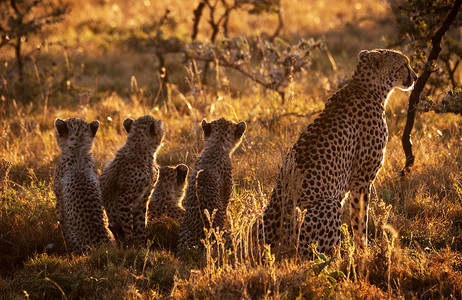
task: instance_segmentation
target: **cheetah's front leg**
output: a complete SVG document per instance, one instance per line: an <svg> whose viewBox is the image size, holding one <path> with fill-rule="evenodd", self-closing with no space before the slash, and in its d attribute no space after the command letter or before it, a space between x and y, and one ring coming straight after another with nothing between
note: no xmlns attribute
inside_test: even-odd
<svg viewBox="0 0 462 300"><path fill-rule="evenodd" d="M128 189L124 189L118 192L117 198L114 202L115 204L111 206L107 206L107 211L110 223L112 223L111 229L117 236L118 234L118 239L127 243L131 243L133 235L133 205L131 202L131 193Z"/></svg>
<svg viewBox="0 0 462 300"><path fill-rule="evenodd" d="M146 241L146 217L147 209L149 198L151 191L151 189L147 189L149 190L134 203L133 212L133 230L135 241L139 244L143 245Z"/></svg>
<svg viewBox="0 0 462 300"><path fill-rule="evenodd" d="M365 250L367 246L367 233L368 209L368 205L370 194L370 183L366 182L360 183L357 182L352 184L350 188L350 215L351 223L355 245L357 249Z"/></svg>

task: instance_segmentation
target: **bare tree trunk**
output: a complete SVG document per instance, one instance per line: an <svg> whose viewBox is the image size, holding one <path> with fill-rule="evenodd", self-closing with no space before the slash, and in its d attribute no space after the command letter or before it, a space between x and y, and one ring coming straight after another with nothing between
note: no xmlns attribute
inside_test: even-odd
<svg viewBox="0 0 462 300"><path fill-rule="evenodd" d="M194 11L194 20L193 27L192 40L195 40L197 36L198 32L198 28L203 9L205 6L205 2L203 1L201 1L198 6Z"/></svg>
<svg viewBox="0 0 462 300"><path fill-rule="evenodd" d="M278 26L274 33L273 34L269 39L271 42L279 35L281 30L283 29L284 25L282 13L282 7L279 1L278 6L279 6L278 15Z"/></svg>
<svg viewBox="0 0 462 300"><path fill-rule="evenodd" d="M23 64L21 56L21 46L22 30L20 30L19 33L16 38L16 44L14 45L16 58L18 67L19 75L19 79L20 83L23 83ZM23 23L23 17L21 13L16 4L16 0L10 0L10 4L13 9L15 12L16 16L16 20L19 24L20 28L22 29Z"/></svg>
<svg viewBox="0 0 462 300"><path fill-rule="evenodd" d="M416 109L420 99L420 95L424 88L432 72L432 67L438 58L441 51L441 47L440 45L443 37L455 19L462 3L462 0L456 0L450 12L438 30L434 35L432 39L432 48L427 60L424 71L415 83L415 86L409 98L409 102L407 118L402 138L402 143L406 158L405 166L401 172L402 177L408 172L409 172L414 163L415 157L412 151L412 144L410 135L414 125L416 113Z"/></svg>
<svg viewBox="0 0 462 300"><path fill-rule="evenodd" d="M447 58L443 59L443 61L446 67L446 69L449 75L449 78L451 82L452 89L455 89L457 86L455 79L455 72L460 62L460 60L458 60L454 63L454 67L452 68L451 69L450 61L450 57L448 56Z"/></svg>
<svg viewBox="0 0 462 300"><path fill-rule="evenodd" d="M19 79L20 83L23 83L23 64L21 54L21 36L18 36L17 39L16 43L14 47L15 49L15 53L18 67L19 75Z"/></svg>

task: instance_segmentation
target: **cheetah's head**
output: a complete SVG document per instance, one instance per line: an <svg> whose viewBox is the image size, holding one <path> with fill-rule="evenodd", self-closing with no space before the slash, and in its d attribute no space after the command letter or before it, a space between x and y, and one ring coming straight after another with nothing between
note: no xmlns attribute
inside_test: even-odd
<svg viewBox="0 0 462 300"><path fill-rule="evenodd" d="M246 122L235 123L224 118L220 118L209 123L205 120L202 121L202 129L203 129L206 146L213 146L220 145L225 152L231 153L238 147L242 140L244 133L246 129Z"/></svg>
<svg viewBox="0 0 462 300"><path fill-rule="evenodd" d="M392 88L397 87L404 90L412 89L417 76L413 69L411 68L409 58L399 51L386 49L376 49L370 51L364 50L359 53L359 59L360 63L358 67L363 66L370 73L370 77L376 77L383 83Z"/></svg>
<svg viewBox="0 0 462 300"><path fill-rule="evenodd" d="M56 129L55 134L59 148L61 149L62 153L74 152L83 153L88 153L92 147L93 141L100 124L97 120L90 123L78 118L70 118L66 120L62 120L57 118L54 123Z"/></svg>
<svg viewBox="0 0 462 300"><path fill-rule="evenodd" d="M167 166L163 166L159 169L159 173L157 183L157 185L162 184L168 185L171 190L179 192L183 192L186 182L186 179L189 172L189 168L184 164L180 164L175 167Z"/></svg>
<svg viewBox="0 0 462 300"><path fill-rule="evenodd" d="M143 149L148 149L156 152L160 146L162 142L165 132L165 126L163 121L156 119L151 116L147 115L139 118L135 120L128 118L124 120L123 125L125 129L128 134L127 139L127 143L133 143L136 147L140 147Z"/></svg>

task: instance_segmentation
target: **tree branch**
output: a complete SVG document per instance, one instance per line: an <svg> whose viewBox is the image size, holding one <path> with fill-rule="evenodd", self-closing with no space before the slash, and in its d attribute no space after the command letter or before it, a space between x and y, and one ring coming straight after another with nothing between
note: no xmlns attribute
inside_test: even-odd
<svg viewBox="0 0 462 300"><path fill-rule="evenodd" d="M462 4L462 0L456 0L450 12L438 30L434 35L432 39L432 49L429 55L423 72L416 82L413 90L409 98L409 102L407 118L402 138L402 143L406 158L405 166L401 172L402 177L405 173L410 171L410 167L414 164L415 157L412 151L412 143L410 137L411 132L413 128L415 120L417 104L419 103L420 95L424 88L431 74L441 51L441 40L455 19Z"/></svg>
<svg viewBox="0 0 462 300"><path fill-rule="evenodd" d="M194 11L193 31L191 38L193 40L195 40L197 36L198 32L198 28L201 16L202 16L202 11L205 5L205 1L201 1L198 6Z"/></svg>

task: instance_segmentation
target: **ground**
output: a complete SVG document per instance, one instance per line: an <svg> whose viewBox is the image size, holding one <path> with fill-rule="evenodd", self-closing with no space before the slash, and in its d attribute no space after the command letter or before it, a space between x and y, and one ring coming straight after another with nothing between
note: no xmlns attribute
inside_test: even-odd
<svg viewBox="0 0 462 300"><path fill-rule="evenodd" d="M207 88L198 84L186 68L170 69L170 96L164 99L156 98L159 77L157 59L150 48L144 48L141 25L160 19L166 8L171 10L171 31L180 38L189 39L196 0L178 7L179 1L147 1L127 4L123 1L71 1L71 12L64 22L48 28L48 45L25 61L26 84L34 97L12 97L4 92L17 83L13 50L7 47L0 48L0 73L2 80L0 111L0 174L1 186L0 235L0 296L5 299L22 297L45 298L110 297L123 295L127 298L154 298L172 295L176 298L221 296L228 298L298 297L347 299L356 298L462 298L462 218L461 117L451 114L418 113L412 137L416 161L410 173L402 178L399 174L405 162L400 138L404 127L409 93L397 91L390 97L386 111L389 135L384 165L374 183L376 193L372 200L369 222L369 253L365 260L367 273L356 267L358 260L351 249L351 234L345 229L341 252L334 257L321 256L313 262L294 257L286 261L275 261L267 248L257 248L251 234L271 193L283 153L322 109L327 96L352 74L360 50L387 47L394 30L389 20L390 11L384 1L338 1L337 6L327 1L316 1L309 5L300 0L283 1L285 21L282 36L291 41L309 37L324 38L337 65L335 73L327 57L315 52L310 70L297 74L287 88L289 96L284 104L276 93L264 89L234 72L220 72L221 84ZM167 133L157 159L159 165L187 164L191 169L203 146L200 121L223 117L248 124L244 140L233 156L235 186L228 211L231 231L231 242L224 242L219 232L208 232L217 236L220 247L206 244L209 254L185 253L179 258L169 241L176 235L178 224L166 217L151 225L149 248L99 249L88 255L74 256L67 253L57 223L51 181L58 150L53 133L54 118L80 117L88 121L99 120L101 124L94 143L93 152L99 172L126 139L121 122L128 117L135 118L149 113L165 122ZM232 36L248 34L249 28L256 28L262 36L272 34L278 23L275 15L251 16L231 14L229 29ZM24 54L34 50L39 37L32 37L24 47ZM209 37L205 15L200 27L200 39ZM179 59L174 55L166 55L167 67L173 67ZM127 39L133 32L138 39ZM348 214L344 214L344 222L349 223Z"/></svg>

